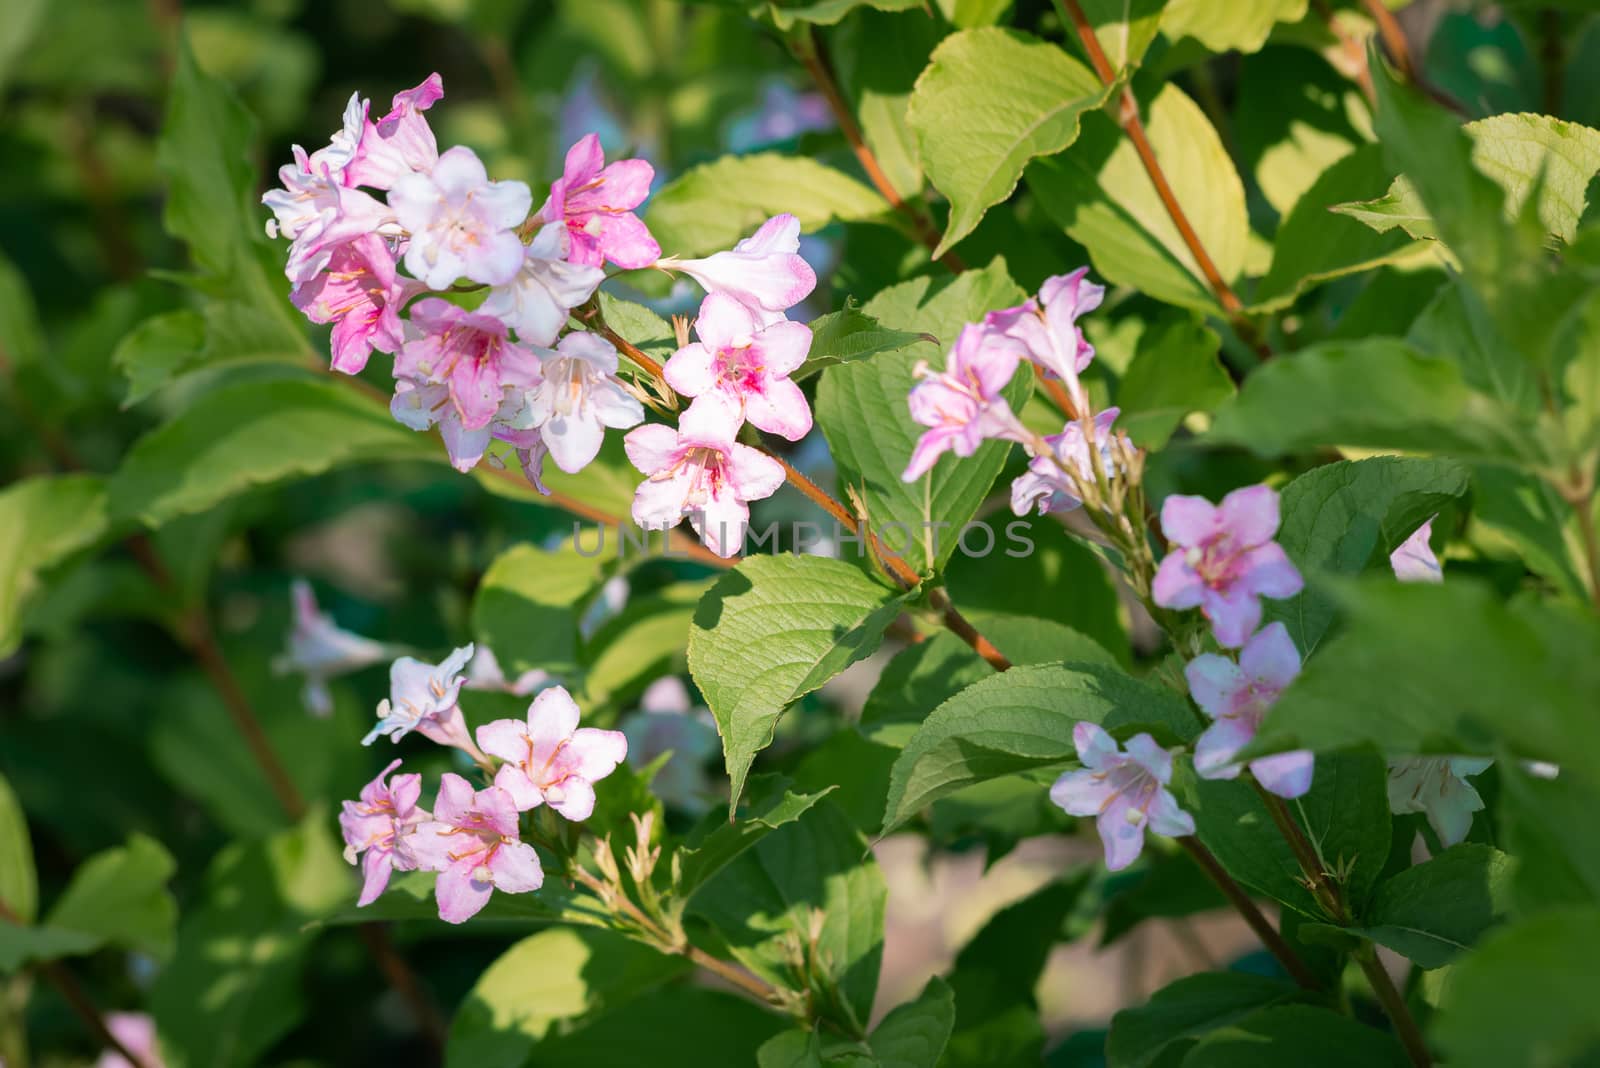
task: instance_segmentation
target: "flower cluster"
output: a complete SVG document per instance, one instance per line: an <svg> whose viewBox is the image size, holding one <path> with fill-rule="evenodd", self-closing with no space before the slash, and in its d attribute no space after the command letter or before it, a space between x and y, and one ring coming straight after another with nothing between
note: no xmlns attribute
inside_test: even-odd
<svg viewBox="0 0 1600 1068"><path fill-rule="evenodd" d="M383 892L393 871L437 871L435 893L441 919L460 924L481 910L495 891L522 893L539 889L544 875L535 848L521 840L521 813L545 806L576 823L590 818L596 802L594 784L609 775L627 756L627 740L621 732L579 727L580 708L561 685L541 689L531 702L525 720L496 720L469 734L456 698L468 682L462 672L474 658L474 647L468 644L436 666L403 656L391 668L391 696L378 706L379 722L363 741L367 745L384 734L396 741L413 730L440 744L461 749L493 779L481 790L453 772L442 775L432 811L421 808L421 777L415 774L391 775L402 763L396 759L360 792L358 800L345 802L340 819L348 861L361 867L364 882L358 904L367 906Z"/></svg>

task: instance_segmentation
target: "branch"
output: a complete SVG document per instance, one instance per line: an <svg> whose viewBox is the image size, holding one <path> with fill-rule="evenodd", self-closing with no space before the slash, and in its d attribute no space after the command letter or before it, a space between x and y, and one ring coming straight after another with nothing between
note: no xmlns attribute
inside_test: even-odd
<svg viewBox="0 0 1600 1068"><path fill-rule="evenodd" d="M1308 966L1284 939L1281 934L1262 913L1250 897L1226 871L1214 855L1195 836L1187 835L1176 839L1240 914L1266 947L1298 985L1307 990L1318 990L1321 985Z"/></svg>

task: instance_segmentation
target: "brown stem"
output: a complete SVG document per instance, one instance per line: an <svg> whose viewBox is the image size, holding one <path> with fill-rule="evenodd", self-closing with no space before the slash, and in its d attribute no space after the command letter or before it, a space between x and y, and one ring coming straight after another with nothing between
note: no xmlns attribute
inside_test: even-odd
<svg viewBox="0 0 1600 1068"><path fill-rule="evenodd" d="M1256 325L1244 314L1242 301L1223 277L1184 212L1153 150L1140 117L1138 103L1131 89L1123 88L1116 120L1128 136L1164 207L1236 333L1265 360L1273 355ZM1078 0L1058 0L1081 41L1102 84L1112 87L1118 78Z"/></svg>
<svg viewBox="0 0 1600 1068"><path fill-rule="evenodd" d="M936 251L941 241L941 236L933 219L900 196L868 145L851 109L841 93L830 69L821 44L813 32L808 29L793 40L793 52L805 67L823 96L839 128L873 185L895 210L907 219L918 239L932 251ZM965 269L965 264L955 253L946 251L938 260L953 272L959 273Z"/></svg>
<svg viewBox="0 0 1600 1068"><path fill-rule="evenodd" d="M684 948L681 954L701 968L714 974L768 1005L776 1004L780 999L776 990L758 977L742 968L713 956L692 945Z"/></svg>
<svg viewBox="0 0 1600 1068"><path fill-rule="evenodd" d="M1175 839L1224 895L1287 973L1304 989L1315 990L1321 986L1314 974L1238 883L1229 875L1216 858L1198 839L1191 835Z"/></svg>
<svg viewBox="0 0 1600 1068"><path fill-rule="evenodd" d="M1395 1028L1396 1034L1415 1068L1430 1068L1433 1060L1420 1029L1402 996L1372 947L1368 945L1355 952L1356 959L1386 1014Z"/></svg>
<svg viewBox="0 0 1600 1068"><path fill-rule="evenodd" d="M1405 32L1393 14L1381 0L1363 0L1364 6L1373 19L1387 51L1401 74L1412 83L1417 82L1417 72Z"/></svg>
<svg viewBox="0 0 1600 1068"><path fill-rule="evenodd" d="M1012 667L1012 663L957 610L943 588L934 588L928 595L929 605L940 612L943 625L958 636L997 671L1005 671Z"/></svg>

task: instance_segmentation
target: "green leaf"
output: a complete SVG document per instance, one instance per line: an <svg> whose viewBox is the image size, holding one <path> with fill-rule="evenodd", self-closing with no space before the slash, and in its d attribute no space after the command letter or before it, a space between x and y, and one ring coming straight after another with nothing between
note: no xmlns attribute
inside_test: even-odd
<svg viewBox="0 0 1600 1068"><path fill-rule="evenodd" d="M695 167L676 178L652 197L646 221L666 253L682 257L700 256L729 248L752 233L771 216L786 212L798 216L803 230L811 232L835 221L854 222L878 220L892 210L881 196L857 180L811 159L765 153L738 157L730 156Z"/></svg>
<svg viewBox="0 0 1600 1068"><path fill-rule="evenodd" d="M1208 412L1236 392L1232 381L1219 359L1220 343L1218 336L1202 323L1188 316L1168 316L1149 326L1140 335L1134 358L1118 385L1115 404L1122 410L1117 423L1137 445L1149 449L1161 449L1181 421L1192 412Z"/></svg>
<svg viewBox="0 0 1600 1068"><path fill-rule="evenodd" d="M98 477L85 474L21 479L0 492L0 656L10 655L21 642L23 610L41 586L40 573L101 539L107 528L104 482Z"/></svg>
<svg viewBox="0 0 1600 1068"><path fill-rule="evenodd" d="M851 12L860 8L871 8L881 11L903 11L921 7L921 0L767 0L754 4L755 8L764 8L778 29L786 31L801 23L820 25L835 25Z"/></svg>
<svg viewBox="0 0 1600 1068"><path fill-rule="evenodd" d="M1452 969L1430 1034L1448 1055L1452 1068L1501 1068L1507 1064L1547 1068L1588 1063L1600 1041L1600 1017L1595 1014L1588 980L1600 951L1600 909L1590 906L1552 910L1527 918L1490 936Z"/></svg>
<svg viewBox="0 0 1600 1068"><path fill-rule="evenodd" d="M822 1068L821 1046L819 1033L814 1030L791 1030L780 1033L764 1044L758 1052L757 1060L758 1068Z"/></svg>
<svg viewBox="0 0 1600 1068"><path fill-rule="evenodd" d="M285 380L228 387L207 396L204 404L187 409L134 444L108 486L111 516L157 526L183 515L202 511L234 495L275 482L318 475L337 466L368 461L412 459L443 460L443 451L431 435L416 434L394 422L385 409L336 383L312 380Z"/></svg>
<svg viewBox="0 0 1600 1068"><path fill-rule="evenodd" d="M970 233L990 207L1010 197L1028 161L1063 151L1077 139L1081 115L1102 106L1109 92L1088 67L1055 45L1015 31L994 28L959 31L940 43L911 95L907 119L916 134L921 159L929 181L951 201L951 211L945 234L933 254L937 258Z"/></svg>
<svg viewBox="0 0 1600 1068"><path fill-rule="evenodd" d="M1512 858L1488 845L1459 844L1386 880L1378 889L1360 927L1350 929L1381 944L1426 969L1442 967L1472 948L1484 933L1506 916L1513 866Z"/></svg>
<svg viewBox="0 0 1600 1068"><path fill-rule="evenodd" d="M817 946L815 969L838 993L821 1005L836 1000L857 1033L868 1018L876 990L883 945L885 883L863 837L837 807L825 801L758 841L700 890L688 912L710 923L738 960L759 975L783 987L793 982L793 942Z"/></svg>
<svg viewBox="0 0 1600 1068"><path fill-rule="evenodd" d="M717 722L732 786L730 804L736 807L754 756L771 742L776 724L787 707L878 647L885 629L899 612L904 600L847 563L822 557L785 555L750 557L718 581L700 602L689 638L688 659L691 672Z"/></svg>
<svg viewBox="0 0 1600 1068"><path fill-rule="evenodd" d="M1497 816L1508 849L1517 861L1512 885L1517 909L1524 913L1574 904L1600 904L1600 826L1589 815L1600 808L1600 790L1564 774L1551 779L1530 775L1514 761L1504 761L1497 767L1501 788Z"/></svg>
<svg viewBox="0 0 1600 1068"><path fill-rule="evenodd" d="M24 966L37 961L49 961L64 957L92 953L104 943L97 935L45 926L19 927L0 919L0 977L18 973Z"/></svg>
<svg viewBox="0 0 1600 1068"><path fill-rule="evenodd" d="M864 9L834 32L829 45L846 94L853 102L864 139L895 191L908 200L922 194L923 174L914 133L908 121L908 107L915 81L928 64L931 53L948 28L919 9L896 15Z"/></svg>
<svg viewBox="0 0 1600 1068"><path fill-rule="evenodd" d="M1235 151L1241 171L1252 175L1265 200L1277 214L1281 234L1282 222L1322 174L1367 141L1370 128L1370 106L1352 77L1328 64L1309 63L1299 48L1269 48L1241 63L1230 115ZM1383 166L1369 181L1351 190L1350 197L1365 197L1385 185L1393 173ZM1340 46L1330 30L1323 29L1325 37L1314 44L1326 57ZM1337 19L1350 19L1350 13L1340 13Z"/></svg>
<svg viewBox="0 0 1600 1068"><path fill-rule="evenodd" d="M1203 0L1168 0L1161 17L1160 27L1162 35L1175 42L1191 36L1212 52L1238 51L1248 53L1261 49L1276 22L1296 22L1305 16L1309 0L1232 0L1220 7Z"/></svg>
<svg viewBox="0 0 1600 1068"><path fill-rule="evenodd" d="M1508 604L1493 589L1459 577L1442 584L1402 584L1380 579L1340 583L1331 587L1349 626L1322 648L1267 715L1255 745L1256 752L1303 747L1322 751L1365 742L1375 743L1389 756L1492 754L1497 741L1522 758L1559 762L1564 772L1600 785L1600 722L1593 714L1593 695L1600 692L1600 624L1580 611L1520 601Z"/></svg>
<svg viewBox="0 0 1600 1068"><path fill-rule="evenodd" d="M1341 1013L1314 1006L1286 1005L1270 1007L1206 1036L1183 1059L1184 1068L1278 1068L1292 1064L1299 1068L1347 1068L1355 1063L1367 1068L1407 1068L1410 1062L1394 1036L1362 1024Z"/></svg>
<svg viewBox="0 0 1600 1068"><path fill-rule="evenodd" d="M165 886L177 868L173 858L158 841L136 834L127 845L94 855L80 865L45 921L48 927L93 935L103 943L110 943L163 960L171 955L178 916L177 905Z"/></svg>
<svg viewBox="0 0 1600 1068"><path fill-rule="evenodd" d="M1346 873L1343 885L1345 900L1358 917L1389 856L1392 824L1387 795L1387 765L1370 748L1317 756L1311 790L1303 797L1284 802L1311 843L1325 871ZM1192 784L1197 835L1237 881L1321 921L1326 918L1301 882L1302 871L1289 847L1278 832L1257 791L1243 780L1195 780Z"/></svg>
<svg viewBox="0 0 1600 1068"><path fill-rule="evenodd" d="M1185 740L1197 733L1198 722L1183 698L1101 664L1021 666L976 682L934 709L907 743L893 769L881 834L886 835L933 801L964 787L1034 768L1062 765L1077 758L1071 732L1076 721L1090 721L1125 736L1145 729L1168 741Z"/></svg>
<svg viewBox="0 0 1600 1068"><path fill-rule="evenodd" d="M937 976L931 978L918 998L896 1007L887 1014L869 1036L867 1042L878 1065L882 1068L935 1068L939 1063L953 1026L956 1010L953 991L945 981Z"/></svg>
<svg viewBox="0 0 1600 1068"><path fill-rule="evenodd" d="M1107 1068L1149 1068L1174 1044L1192 1045L1194 1040L1247 1018L1262 1009L1296 999L1300 992L1281 980L1240 972L1211 972L1189 976L1161 988L1143 1005L1121 1010L1112 1018L1106 1050Z"/></svg>
<svg viewBox="0 0 1600 1068"><path fill-rule="evenodd" d="M1410 326L1406 340L1424 352L1452 361L1459 367L1463 381L1471 388L1496 398L1512 409L1531 410L1541 404L1533 368L1516 347L1503 339L1478 295L1460 278L1442 288Z"/></svg>
<svg viewBox="0 0 1600 1068"><path fill-rule="evenodd" d="M529 1063L544 1068L594 1068L601 1065L650 1065L654 1068L699 1068L704 1065L747 1065L755 1061L757 1050L785 1025L781 1018L741 997L719 991L680 985L625 1003L569 1033L549 1036L537 1045Z"/></svg>
<svg viewBox="0 0 1600 1068"><path fill-rule="evenodd" d="M186 309L159 315L147 320L124 338L112 355L112 361L129 381L123 407L130 407L154 393L181 372L201 362L201 353L205 345L206 321L200 313Z"/></svg>
<svg viewBox="0 0 1600 1068"><path fill-rule="evenodd" d="M446 1068L519 1068L527 1062L536 1045L556 1024L597 1014L646 993L686 970L682 958L667 956L614 932L590 928L553 927L517 942L481 973L452 1020L445 1055Z"/></svg>
<svg viewBox="0 0 1600 1068"><path fill-rule="evenodd" d="M810 351L804 365L790 377L795 381L801 381L829 367L904 349L919 342L938 342L930 335L886 328L847 300L844 310L824 314L809 324L813 334Z"/></svg>
<svg viewBox="0 0 1600 1068"><path fill-rule="evenodd" d="M631 598L621 612L601 625L580 647L583 665L583 700L596 705L641 691L648 682L680 668L695 609L712 582L708 580L676 583Z"/></svg>
<svg viewBox="0 0 1600 1068"><path fill-rule="evenodd" d="M1469 486L1466 469L1451 461L1385 457L1356 461L1342 461L1315 468L1286 485L1280 499L1281 522L1277 540L1304 575L1356 575L1371 566L1389 570L1389 556L1423 523L1448 503L1465 495ZM1283 620L1298 647L1308 656L1317 646L1333 619L1334 604L1327 594L1314 585L1291 598L1264 602L1266 621Z"/></svg>
<svg viewBox="0 0 1600 1068"><path fill-rule="evenodd" d="M779 778L773 781L771 788L754 802L747 803L744 810L731 821L709 816L705 832L689 837L679 855L683 871L677 885L681 896L686 900L727 866L773 831L800 818L833 789L829 787L810 794L787 790L788 780Z"/></svg>
<svg viewBox="0 0 1600 1068"><path fill-rule="evenodd" d="M510 678L535 668L557 676L571 676L578 668L579 621L601 582L603 560L598 556L582 556L572 544L549 551L530 544L518 544L498 555L480 581L472 606L472 631L477 642L494 652Z"/></svg>
<svg viewBox="0 0 1600 1068"><path fill-rule="evenodd" d="M1081 0L1080 5L1114 71L1119 75L1139 65L1158 32L1168 0Z"/></svg>
<svg viewBox="0 0 1600 1068"><path fill-rule="evenodd" d="M1396 261L1409 253L1414 245L1403 232L1375 232L1336 212L1343 203L1382 182L1388 171L1379 145L1364 145L1330 165L1295 203L1277 230L1271 267L1255 291L1253 307L1262 312L1288 307L1302 292L1327 281Z"/></svg>
<svg viewBox="0 0 1600 1068"><path fill-rule="evenodd" d="M1157 300L1214 313L1220 311L1215 295L1159 197L1131 142L1106 114L1085 115L1080 135L1071 152L1032 163L1027 169L1027 184L1051 217L1088 250L1096 271L1112 283L1130 286ZM1215 129L1196 104L1173 84L1164 85L1146 109L1145 127L1153 150L1162 163L1177 200L1224 281L1233 282L1244 268L1248 231L1243 185Z"/></svg>
<svg viewBox="0 0 1600 1068"><path fill-rule="evenodd" d="M660 363L665 363L678 348L672 325L642 304L620 299L601 289L597 295L601 317L609 328Z"/></svg>
<svg viewBox="0 0 1600 1068"><path fill-rule="evenodd" d="M31 840L25 816L19 802L8 781L0 775L0 901L24 923L31 923L37 914L38 892L37 877Z"/></svg>
<svg viewBox="0 0 1600 1068"><path fill-rule="evenodd" d="M911 484L900 479L923 428L912 420L906 399L916 381L913 370L918 360L940 360L940 354L929 344L920 343L870 359L832 367L823 374L817 391L816 418L835 458L841 486L855 486L865 500L870 522L889 550L903 557L913 568L937 570L957 550L957 533L977 511L1010 451L1008 442L985 442L971 458L943 457L931 472ZM947 349L963 324L979 320L989 310L1019 303L1024 295L1007 274L1003 260L996 260L983 270L969 270L936 291L925 277L882 290L861 310L889 328L931 334ZM1033 384L1023 368L1005 392L1014 410L1020 410Z"/></svg>

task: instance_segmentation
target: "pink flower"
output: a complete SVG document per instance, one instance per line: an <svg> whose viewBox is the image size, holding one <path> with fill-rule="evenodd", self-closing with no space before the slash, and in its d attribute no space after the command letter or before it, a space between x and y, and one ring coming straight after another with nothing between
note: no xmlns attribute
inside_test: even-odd
<svg viewBox="0 0 1600 1068"><path fill-rule="evenodd" d="M339 246L394 225L394 215L389 208L366 193L342 184L339 171L329 169L327 161L307 156L299 146L294 146L295 163L280 168L279 175L284 187L264 194L261 201L272 209L275 217L266 224L268 236L286 236L292 242L284 273L294 283L308 282L327 267Z"/></svg>
<svg viewBox="0 0 1600 1068"><path fill-rule="evenodd" d="M1088 268L1084 267L1067 274L1050 277L1041 286L1038 300L1030 299L1018 307L991 312L986 317L985 324L1022 344L1033 361L1068 384L1075 401L1085 401L1078 377L1094 357L1094 349L1085 339L1076 319L1098 307L1103 300L1104 288L1086 280Z"/></svg>
<svg viewBox="0 0 1600 1068"><path fill-rule="evenodd" d="M475 429L467 429L459 412L452 402L449 386L443 383L398 379L390 406L391 413L398 422L412 430L425 431L437 423L452 466L461 473L471 470L483 457L491 440L503 440L518 446L527 432L514 430L510 424L526 409L522 393L508 391L500 407L486 426ZM542 494L549 492L538 479L536 466L528 478Z"/></svg>
<svg viewBox="0 0 1600 1068"><path fill-rule="evenodd" d="M815 288L816 278L812 269L798 253L800 224L795 215L783 214L769 219L752 236L741 241L732 250L693 260L662 259L660 266L688 274L709 292L722 292L745 306L760 325L764 326L782 320L787 309L800 302Z"/></svg>
<svg viewBox="0 0 1600 1068"><path fill-rule="evenodd" d="M139 1066L131 1065L120 1053L110 1050L102 1052L93 1068L166 1068L158 1050L156 1023L151 1016L141 1013L113 1012L105 1014L104 1021L107 1029L118 1042L139 1060Z"/></svg>
<svg viewBox="0 0 1600 1068"><path fill-rule="evenodd" d="M970 457L984 440L991 438L1025 440L1026 434L1001 393L1016 371L1022 355L1015 344L981 325L965 325L947 357L946 371L936 374L920 361L914 372L921 380L911 391L908 401L913 420L929 429L921 435L902 477L908 483L928 473L947 450L961 457Z"/></svg>
<svg viewBox="0 0 1600 1068"><path fill-rule="evenodd" d="M570 311L587 301L604 278L603 268L568 262L566 258L570 240L564 227L547 225L540 229L526 250L519 270L506 284L493 289L480 308L481 313L500 318L516 331L521 341L527 344L546 346L553 344L568 320Z"/></svg>
<svg viewBox="0 0 1600 1068"><path fill-rule="evenodd" d="M556 686L541 691L529 705L526 722L504 718L478 728L478 744L487 753L506 761L496 774L495 785L507 793L519 810L528 810L547 803L569 821L579 822L591 816L595 803L594 783L611 774L627 755L627 742L622 732L579 727L580 710L564 687Z"/></svg>
<svg viewBox="0 0 1600 1068"><path fill-rule="evenodd" d="M432 818L430 814L417 806L421 788L419 774L397 775L390 784L384 781L401 763L397 758L361 790L358 801L343 801L339 822L345 843L344 857L348 863L361 865L364 884L357 905L367 906L386 889L392 870L409 871L417 866L405 846L406 840L422 822Z"/></svg>
<svg viewBox="0 0 1600 1068"><path fill-rule="evenodd" d="M1071 420L1061 433L1043 438L1057 457L1035 456L1030 462L1028 471L1014 479L1011 493L1012 511L1020 517L1036 509L1038 514L1073 511L1083 503L1075 494L1073 484L1059 465L1071 467L1086 484L1094 484L1095 478L1091 455L1079 420ZM1094 421L1095 446L1100 458L1101 469L1109 479L1116 473L1116 465L1110 446L1112 425L1121 411L1116 408L1109 408L1097 414Z"/></svg>
<svg viewBox="0 0 1600 1068"><path fill-rule="evenodd" d="M1439 583L1443 581L1442 568L1430 545L1434 517L1429 518L1401 545L1390 555L1390 563L1396 578L1403 582L1426 582Z"/></svg>
<svg viewBox="0 0 1600 1068"><path fill-rule="evenodd" d="M1465 778L1485 771L1493 762L1489 759L1464 757L1402 759L1390 762L1387 789L1391 811L1396 814L1423 813L1444 847L1455 845L1465 839L1471 827L1473 813L1484 808L1482 798Z"/></svg>
<svg viewBox="0 0 1600 1068"><path fill-rule="evenodd" d="M1194 819L1180 808L1168 788L1172 773L1172 756L1144 732L1128 740L1125 751L1119 749L1114 739L1097 725L1084 721L1075 724L1073 738L1083 769L1063 774L1051 788L1050 799L1071 816L1096 816L1108 870L1119 871L1130 865L1142 851L1146 828L1170 837L1194 834Z"/></svg>
<svg viewBox="0 0 1600 1068"><path fill-rule="evenodd" d="M597 267L606 259L627 269L647 267L660 258L661 249L634 211L648 194L655 173L651 165L643 159L620 160L606 167L598 135L589 133L571 147L566 156L563 176L553 183L548 197L538 215L543 222L563 224L571 235L569 258L573 263Z"/></svg>
<svg viewBox="0 0 1600 1068"><path fill-rule="evenodd" d="M1174 548L1161 563L1151 590L1156 604L1180 610L1199 606L1212 625L1218 642L1226 648L1239 648L1261 623L1260 597L1287 598L1303 589L1302 577L1273 538L1279 524L1278 495L1270 487L1259 485L1236 490L1215 507L1202 497L1176 495L1166 498L1161 513L1162 529Z"/></svg>
<svg viewBox="0 0 1600 1068"><path fill-rule="evenodd" d="M463 923L484 908L495 889L514 894L535 891L542 885L543 872L535 849L520 841L517 809L508 793L494 785L475 793L468 781L452 773L442 774L432 820L421 824L409 840L409 848L418 868L439 872L435 890L441 920L455 924Z"/></svg>
<svg viewBox="0 0 1600 1068"><path fill-rule="evenodd" d="M511 281L522 265L525 248L514 229L526 220L532 197L527 184L517 181L490 181L482 163L471 149L459 145L442 154L430 173L413 172L398 178L388 199L400 225L411 235L404 259L407 270L433 290L445 290L462 276L486 285L501 285Z"/></svg>
<svg viewBox="0 0 1600 1068"><path fill-rule="evenodd" d="M319 609L311 585L297 578L291 586L293 621L285 654L274 659L272 667L275 674L303 673L307 678L302 696L307 709L315 715L325 717L333 711L332 697L327 688L327 680L390 659L395 653L394 647L364 637L338 627L332 617Z"/></svg>
<svg viewBox="0 0 1600 1068"><path fill-rule="evenodd" d="M458 414L464 430L480 430L492 422L506 400L507 389L522 391L535 387L541 382L541 359L531 350L510 341L505 323L492 316L470 312L437 297L420 301L411 309L410 320L419 335L406 342L395 362L395 377L446 385L450 402Z"/></svg>
<svg viewBox="0 0 1600 1068"><path fill-rule="evenodd" d="M397 275L394 256L385 241L369 232L333 249L326 270L293 287L290 300L314 323L335 323L332 333L332 369L352 375L363 370L373 350L394 354L404 341L399 312L404 303L423 289L419 284Z"/></svg>
<svg viewBox="0 0 1600 1068"><path fill-rule="evenodd" d="M769 456L733 440L739 424L737 412L719 398L709 395L683 413L678 430L659 424L648 424L631 431L624 440L627 454L634 466L649 476L637 489L632 508L633 520L645 530L667 530L686 516L705 544L720 557L736 555L744 539L749 516L748 501L769 497L785 481L783 467Z"/></svg>
<svg viewBox="0 0 1600 1068"><path fill-rule="evenodd" d="M716 394L738 409L746 420L759 428L796 442L810 431L813 417L803 393L787 376L803 365L811 344L812 334L806 325L782 320L762 328L748 309L726 294L712 293L704 298L695 327L700 340L677 351L664 365L664 378L673 389L690 398Z"/></svg>
<svg viewBox="0 0 1600 1068"><path fill-rule="evenodd" d="M619 367L616 349L601 336L585 332L568 333L553 351L545 350L543 383L527 394L527 407L517 425L539 429L542 440L560 469L573 474L591 463L601 448L606 427L622 429L638 425L644 418L643 404L614 378Z"/></svg>
<svg viewBox="0 0 1600 1068"><path fill-rule="evenodd" d="M391 696L378 705L379 722L361 741L368 746L380 736L389 736L395 743L414 729L438 744L462 749L475 757L482 757L467 732L457 699L465 680L461 672L473 655L474 645L470 644L457 649L439 665L429 665L409 656L397 659L390 668Z"/></svg>
<svg viewBox="0 0 1600 1068"><path fill-rule="evenodd" d="M1253 739L1266 712L1300 671L1300 657L1283 623L1275 621L1253 635L1243 648L1237 664L1226 657L1213 654L1199 655L1184 668L1193 699L1214 722L1197 740L1194 753L1195 770L1204 779L1233 779L1241 772L1241 765L1232 761L1235 754ZM1250 771L1266 790L1285 798L1296 798L1309 791L1313 770L1313 754L1300 750L1249 761Z"/></svg>
<svg viewBox="0 0 1600 1068"><path fill-rule="evenodd" d="M431 171L438 160L437 144L433 133L422 113L443 97L442 80L435 72L415 88L394 95L390 112L375 123L366 118L365 107L360 134L345 176L347 184L389 190L401 178L410 173Z"/></svg>

